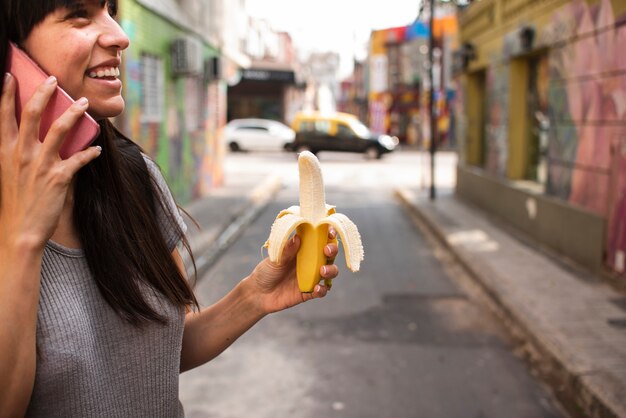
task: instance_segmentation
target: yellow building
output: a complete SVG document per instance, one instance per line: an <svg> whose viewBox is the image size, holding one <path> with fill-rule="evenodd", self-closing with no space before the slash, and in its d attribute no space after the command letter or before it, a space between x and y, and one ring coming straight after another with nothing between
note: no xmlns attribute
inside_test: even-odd
<svg viewBox="0 0 626 418"><path fill-rule="evenodd" d="M460 49L455 55L460 95L457 126L461 147L457 193L503 219L532 237L573 259L595 272L624 274L626 247L626 53L626 0L483 0L470 4L459 15Z"/></svg>

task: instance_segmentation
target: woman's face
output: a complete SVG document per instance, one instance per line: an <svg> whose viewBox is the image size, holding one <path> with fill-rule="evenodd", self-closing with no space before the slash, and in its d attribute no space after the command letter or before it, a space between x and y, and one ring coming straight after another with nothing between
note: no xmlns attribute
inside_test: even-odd
<svg viewBox="0 0 626 418"><path fill-rule="evenodd" d="M110 13L108 3L101 0L79 0L74 8L58 8L32 29L22 46L39 65L48 73L56 77L60 86L75 100L85 96L89 101L89 112L96 120L119 115L124 110L124 101L121 95L122 84L119 78L121 51L129 47L129 39Z"/></svg>

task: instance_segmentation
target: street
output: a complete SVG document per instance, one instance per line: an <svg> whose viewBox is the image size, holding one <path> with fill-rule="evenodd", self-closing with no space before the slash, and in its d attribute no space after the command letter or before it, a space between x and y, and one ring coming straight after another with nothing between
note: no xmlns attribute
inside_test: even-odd
<svg viewBox="0 0 626 418"><path fill-rule="evenodd" d="M359 226L365 249L365 259L359 273L346 270L341 249L337 262L341 272L329 296L265 318L219 357L208 364L181 376L180 397L188 417L517 417L555 417L564 415L544 385L533 378L525 363L513 354L514 347L496 319L448 273L451 269L441 263L428 241L393 196L393 187L403 186L426 190L429 180L427 155L413 151L399 151L378 161L366 161L361 155L323 153L319 155L326 184L327 202L352 219ZM298 203L297 165L292 154L251 154L228 154L225 161L227 175L258 176L259 180L269 173L279 173L284 180L284 187L270 205L199 280L196 289L201 305L207 306L225 294L263 258L262 247L275 216L282 209ZM454 184L455 155L442 153L437 168L438 193L450 193Z"/></svg>

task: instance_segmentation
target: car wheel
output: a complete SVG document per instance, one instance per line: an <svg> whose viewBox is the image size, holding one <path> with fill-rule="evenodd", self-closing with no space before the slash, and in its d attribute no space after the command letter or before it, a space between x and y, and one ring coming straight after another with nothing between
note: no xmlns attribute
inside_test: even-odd
<svg viewBox="0 0 626 418"><path fill-rule="evenodd" d="M380 159L381 157L381 152L375 147L369 147L368 149L367 147L365 154L366 158L371 160L376 159Z"/></svg>
<svg viewBox="0 0 626 418"><path fill-rule="evenodd" d="M229 142L229 147L231 151L236 152L240 151L241 149L239 145L235 142L231 142L230 144Z"/></svg>

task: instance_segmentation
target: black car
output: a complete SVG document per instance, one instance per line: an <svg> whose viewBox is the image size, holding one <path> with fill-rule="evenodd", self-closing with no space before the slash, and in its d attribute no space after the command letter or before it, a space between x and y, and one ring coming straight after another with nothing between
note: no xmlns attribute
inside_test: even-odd
<svg viewBox="0 0 626 418"><path fill-rule="evenodd" d="M317 112L313 113L299 113L294 119L292 126L296 133L295 139L289 146L292 151L300 152L306 150L316 153L320 151L331 151L363 153L369 158L381 158L382 155L393 151L398 143L398 139L387 135L378 135L373 133L353 115L342 113L325 114Z"/></svg>

